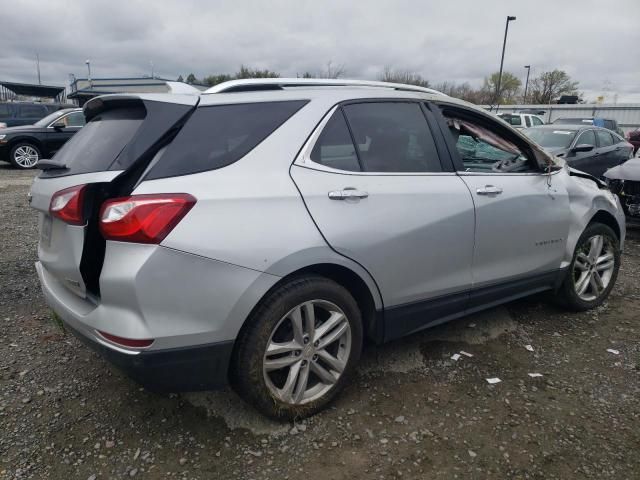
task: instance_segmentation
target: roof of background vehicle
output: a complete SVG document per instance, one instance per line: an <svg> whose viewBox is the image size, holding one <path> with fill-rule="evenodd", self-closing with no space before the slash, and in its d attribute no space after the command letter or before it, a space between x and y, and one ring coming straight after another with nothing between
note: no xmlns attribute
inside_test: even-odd
<svg viewBox="0 0 640 480"><path fill-rule="evenodd" d="M593 129L600 130L609 131L608 129L595 126L591 124L584 125L578 124L546 124L533 127L529 127L529 128L553 130L567 130L576 131L584 129Z"/></svg>

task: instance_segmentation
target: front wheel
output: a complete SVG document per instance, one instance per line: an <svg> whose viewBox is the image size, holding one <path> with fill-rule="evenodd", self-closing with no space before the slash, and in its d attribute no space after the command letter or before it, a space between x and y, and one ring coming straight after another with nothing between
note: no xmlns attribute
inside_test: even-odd
<svg viewBox="0 0 640 480"><path fill-rule="evenodd" d="M561 303L574 310L583 311L597 307L605 301L613 287L620 267L620 257L619 240L611 228L606 225L598 223L593 223L587 227L579 239L565 279L557 295Z"/></svg>
<svg viewBox="0 0 640 480"><path fill-rule="evenodd" d="M41 158L40 150L33 144L25 142L21 142L12 147L10 155L10 161L14 167L21 169L33 169Z"/></svg>
<svg viewBox="0 0 640 480"><path fill-rule="evenodd" d="M362 331L361 316L356 302L347 290L331 280L316 276L308 276L294 279L278 288L267 296L258 307L239 336L233 356L230 377L231 384L242 397L260 411L270 417L283 420L290 420L307 417L323 409L347 384L359 359L362 346Z"/></svg>

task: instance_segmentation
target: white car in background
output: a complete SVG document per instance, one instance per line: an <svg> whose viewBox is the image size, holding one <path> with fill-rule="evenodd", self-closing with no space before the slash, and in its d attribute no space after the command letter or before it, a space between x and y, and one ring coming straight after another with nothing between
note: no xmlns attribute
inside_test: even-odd
<svg viewBox="0 0 640 480"><path fill-rule="evenodd" d="M525 128L533 127L543 125L545 123L538 115L526 113L501 113L496 115L516 129L521 130Z"/></svg>

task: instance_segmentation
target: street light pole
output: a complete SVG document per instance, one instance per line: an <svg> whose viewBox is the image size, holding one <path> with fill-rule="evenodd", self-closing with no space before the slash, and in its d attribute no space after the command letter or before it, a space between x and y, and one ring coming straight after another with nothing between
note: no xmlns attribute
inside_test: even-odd
<svg viewBox="0 0 640 480"><path fill-rule="evenodd" d="M88 72L88 82L91 89L92 87L91 74L90 65L90 61L88 58L85 62L87 66Z"/></svg>
<svg viewBox="0 0 640 480"><path fill-rule="evenodd" d="M530 65L526 65L523 67L527 69L527 74L526 78L524 95L523 99L523 103L526 104L526 100L527 96L528 85L530 70L531 66Z"/></svg>
<svg viewBox="0 0 640 480"><path fill-rule="evenodd" d="M509 25L509 21L515 21L517 17L513 16L508 16L506 21L504 38L503 43L501 60L499 74L496 91L494 104L499 102L500 91L502 76L504 59L506 44Z"/></svg>

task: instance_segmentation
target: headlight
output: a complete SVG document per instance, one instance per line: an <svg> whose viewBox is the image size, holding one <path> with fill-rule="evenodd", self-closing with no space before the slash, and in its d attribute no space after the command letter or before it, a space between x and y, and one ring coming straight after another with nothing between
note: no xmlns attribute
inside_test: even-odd
<svg viewBox="0 0 640 480"><path fill-rule="evenodd" d="M0 135L0 141L4 140L5 139L7 135Z"/></svg>

